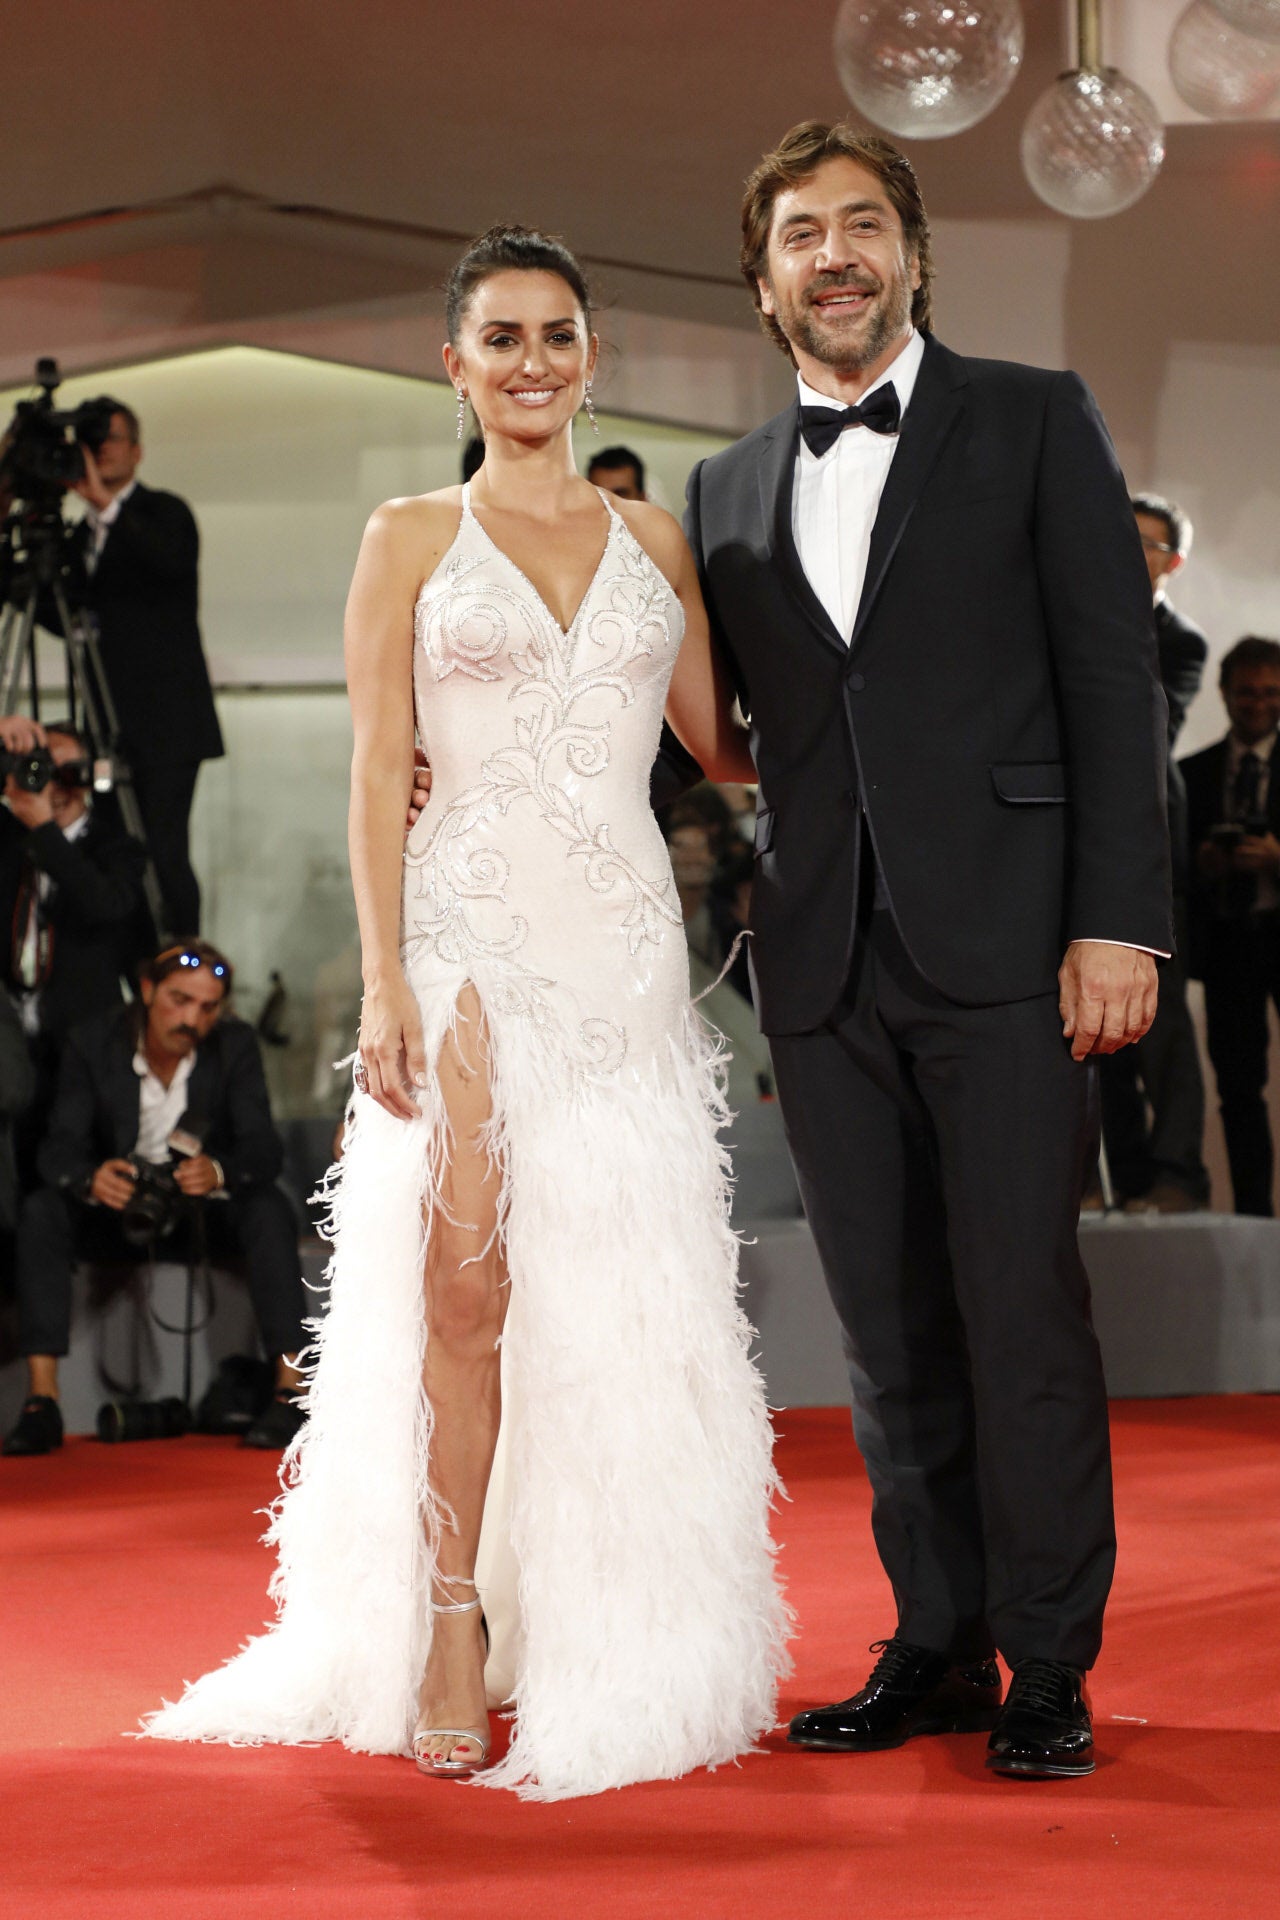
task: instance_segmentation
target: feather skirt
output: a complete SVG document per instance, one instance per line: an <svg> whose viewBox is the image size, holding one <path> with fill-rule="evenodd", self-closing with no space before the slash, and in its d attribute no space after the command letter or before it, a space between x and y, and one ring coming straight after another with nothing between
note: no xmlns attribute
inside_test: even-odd
<svg viewBox="0 0 1280 1920"><path fill-rule="evenodd" d="M776 1576L768 1513L778 1490L762 1381L749 1356L750 1330L737 1302L737 1243L728 1225L727 1161L717 1133L725 1118L716 1055L694 1011L665 1054L623 1074L583 1071L581 1034L530 1016L505 992L501 969L434 967L417 988L430 1060L437 1056L467 978L479 994L488 1033L492 1098L489 1147L502 1171L501 1219L511 1291L503 1343L503 1430L476 1578L491 1617L515 1622L490 1659L516 1720L508 1755L475 1782L547 1801L732 1761L772 1727L790 1620ZM422 1391L424 1254L451 1137L433 1075L414 1122L397 1121L360 1093L353 1097L343 1162L330 1173L330 1302L309 1357L308 1423L286 1459L266 1539L277 1549L274 1625L143 1723L152 1737L244 1743L338 1740L357 1752L408 1753L430 1635L429 1580L441 1523L430 1493L431 1410Z"/></svg>

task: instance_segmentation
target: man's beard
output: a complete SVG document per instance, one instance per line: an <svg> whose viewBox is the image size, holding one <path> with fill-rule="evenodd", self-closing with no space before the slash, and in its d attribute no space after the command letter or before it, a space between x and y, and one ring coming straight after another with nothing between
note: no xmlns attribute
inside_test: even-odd
<svg viewBox="0 0 1280 1920"><path fill-rule="evenodd" d="M778 314L778 321L790 344L826 366L842 372L856 372L872 364L910 328L913 290L905 273L897 274L886 283L847 271L843 273L819 276L806 288L795 308ZM857 338L831 338L815 319L810 301L813 294L823 294L845 287L880 294L867 311L863 329Z"/></svg>

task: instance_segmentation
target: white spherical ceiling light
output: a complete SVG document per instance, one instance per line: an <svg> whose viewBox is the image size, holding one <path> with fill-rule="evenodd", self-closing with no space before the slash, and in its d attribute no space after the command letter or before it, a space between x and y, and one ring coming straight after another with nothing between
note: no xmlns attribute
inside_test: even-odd
<svg viewBox="0 0 1280 1920"><path fill-rule="evenodd" d="M852 103L873 123L901 137L934 138L958 133L980 122L1007 93L1019 69L1024 50L1024 26L1018 0L842 0L834 29L834 53L840 81Z"/></svg>
<svg viewBox="0 0 1280 1920"><path fill-rule="evenodd" d="M1227 14L1221 0L1192 0L1178 19L1169 43L1169 69L1176 91L1189 106L1210 119L1258 118L1266 114L1280 92L1280 37L1270 39L1242 31ZM1247 9L1241 9L1241 17L1248 17Z"/></svg>
<svg viewBox="0 0 1280 1920"><path fill-rule="evenodd" d="M1025 176L1039 197L1053 209L1076 219L1113 216L1133 204L1150 188L1164 159L1164 129L1157 110L1147 93L1114 68L1101 65L1097 0L1079 0L1077 67L1057 80L1033 106L1022 131L1021 151Z"/></svg>

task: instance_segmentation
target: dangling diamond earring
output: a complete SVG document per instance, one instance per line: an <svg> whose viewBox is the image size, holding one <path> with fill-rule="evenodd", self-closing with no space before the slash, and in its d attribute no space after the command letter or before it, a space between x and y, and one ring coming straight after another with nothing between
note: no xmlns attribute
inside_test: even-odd
<svg viewBox="0 0 1280 1920"><path fill-rule="evenodd" d="M584 405L590 421L593 432L598 436L600 431L593 404L591 380L587 381L584 394Z"/></svg>
<svg viewBox="0 0 1280 1920"><path fill-rule="evenodd" d="M460 387L457 390L457 438L459 442L463 441L467 400L466 391Z"/></svg>

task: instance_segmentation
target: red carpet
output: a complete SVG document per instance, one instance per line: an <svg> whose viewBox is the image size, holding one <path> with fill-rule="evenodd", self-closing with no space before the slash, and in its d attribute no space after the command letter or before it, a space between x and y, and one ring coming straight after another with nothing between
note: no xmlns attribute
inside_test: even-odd
<svg viewBox="0 0 1280 1920"><path fill-rule="evenodd" d="M129 1742L119 1736L162 1693L226 1655L262 1615L268 1564L253 1511L274 1492L274 1462L207 1439L108 1448L81 1439L50 1460L0 1463L0 1624L6 1655L0 1697L0 1915L6 1920L155 1916L173 1920L307 1916L309 1920L690 1916L783 1920L844 1914L876 1920L1044 1920L1272 1915L1280 1899L1280 1400L1234 1399L1122 1404L1114 1410L1122 1554L1107 1647L1092 1687L1102 1765L1083 1783L1011 1783L984 1774L980 1738L920 1739L896 1753L862 1757L810 1755L775 1746L736 1769L544 1808L417 1777L408 1763L323 1749L238 1751ZM870 1665L864 1647L890 1627L883 1583L870 1551L866 1495L842 1413L783 1414L780 1458L793 1500L779 1516L785 1566L802 1626L785 1712L848 1692Z"/></svg>

